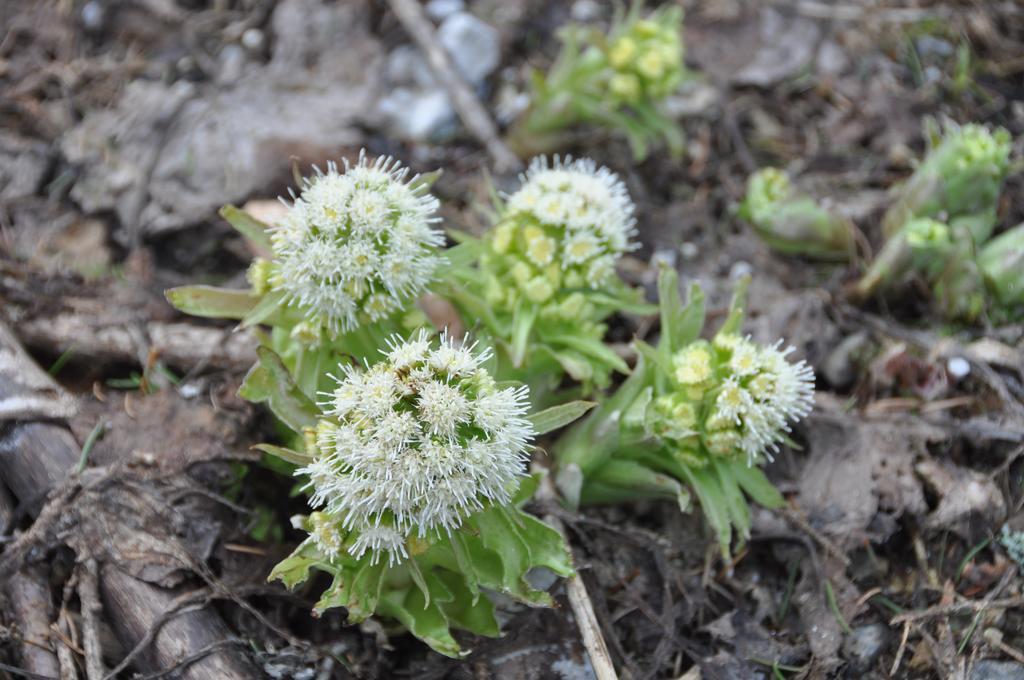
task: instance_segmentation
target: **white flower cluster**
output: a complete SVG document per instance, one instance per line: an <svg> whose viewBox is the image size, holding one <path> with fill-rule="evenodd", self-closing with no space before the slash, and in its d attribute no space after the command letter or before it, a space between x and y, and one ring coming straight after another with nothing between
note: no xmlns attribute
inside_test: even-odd
<svg viewBox="0 0 1024 680"><path fill-rule="evenodd" d="M332 162L326 171L305 180L300 196L295 198L283 222L272 229L274 260L270 286L284 293L286 300L299 306L312 322L326 328L332 334L350 331L366 320L375 322L403 308L425 289L440 261L435 249L445 244L442 232L435 228L439 203L415 177L407 181L408 169L390 157L380 157L370 163L362 151L355 166L345 161L343 173Z"/></svg>
<svg viewBox="0 0 1024 680"><path fill-rule="evenodd" d="M499 389L483 365L490 353L474 353L473 346L459 346L445 335L434 349L424 330L409 341L392 340L383 360L362 370L348 365L337 386L322 405L325 416L318 425L314 461L297 472L310 476L312 506L322 507L345 529L359 534L348 550L356 559L369 549L376 559L385 552L392 564L406 557L406 539L456 530L466 517L489 503L506 504L517 487L517 479L525 473L527 443L534 433L526 414L528 391L526 387Z"/></svg>
<svg viewBox="0 0 1024 680"><path fill-rule="evenodd" d="M569 287L600 287L613 272L616 261L625 252L635 247L630 240L635 234L634 206L624 185L615 174L605 167L598 167L591 159L563 160L556 156L550 165L546 157L535 158L522 178L523 186L507 199L507 218L495 230L492 244L499 254L511 253L519 258L521 266L512 274L524 283L543 275L553 266L566 276L559 280Z"/></svg>
<svg viewBox="0 0 1024 680"><path fill-rule="evenodd" d="M674 355L674 377L683 390L668 401L666 411L683 421L675 424L675 431L700 432L709 452L715 455L729 455L735 452L745 453L751 465L761 454L770 460L790 428L790 423L805 417L811 410L813 403L814 374L807 362L790 363L786 358L793 348L780 349L781 341L770 347L760 347L749 340L732 334L719 334L711 345L699 340Z"/></svg>

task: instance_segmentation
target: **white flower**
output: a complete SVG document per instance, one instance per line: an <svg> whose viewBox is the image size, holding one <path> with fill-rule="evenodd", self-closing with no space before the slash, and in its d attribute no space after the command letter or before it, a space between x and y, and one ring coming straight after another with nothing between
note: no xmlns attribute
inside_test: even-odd
<svg viewBox="0 0 1024 680"><path fill-rule="evenodd" d="M438 347L432 347L424 330L410 340L392 339L382 361L366 369L347 366L338 379L338 388L323 394L325 401L321 404L325 418L318 427L314 461L297 472L310 476L311 503L337 518L344 529L359 533L350 551L356 558L368 549L376 554L387 552L392 563L406 558L405 542L412 536L423 537L457 529L467 516L483 508L486 502L508 503L525 471L526 449L534 430L525 416L528 392L526 387L500 389L481 364L489 355L443 336Z"/></svg>
<svg viewBox="0 0 1024 680"><path fill-rule="evenodd" d="M274 260L270 286L334 335L355 329L363 320L377 321L401 309L424 291L441 260L434 250L445 244L442 232L436 228L439 202L412 178L408 179L408 170L388 156L370 162L362 151L355 166L345 161L342 171L332 162L327 169L304 181L302 191L289 208L289 213L271 233Z"/></svg>
<svg viewBox="0 0 1024 680"><path fill-rule="evenodd" d="M778 444L790 430L790 423L801 419L810 413L813 405L814 371L803 361L791 364L785 357L795 350L792 346L780 351L781 341L770 347L756 348L755 371L746 383L751 397L748 407L742 417L743 426L741 447L751 462L760 454L772 460L772 453L778 449ZM745 348L745 341L738 344L734 350L733 359Z"/></svg>
<svg viewBox="0 0 1024 680"><path fill-rule="evenodd" d="M527 217L524 229L526 256L534 265L543 266L554 260L556 249L562 270L583 266L582 273L590 286L598 288L614 270L614 264L623 253L634 248L631 239L636 233L634 216L635 208L624 185L615 174L605 167L599 167L590 159L555 158L550 163L546 157L535 158L522 176L522 187L506 199L509 214ZM588 268L583 265L592 261L597 265Z"/></svg>

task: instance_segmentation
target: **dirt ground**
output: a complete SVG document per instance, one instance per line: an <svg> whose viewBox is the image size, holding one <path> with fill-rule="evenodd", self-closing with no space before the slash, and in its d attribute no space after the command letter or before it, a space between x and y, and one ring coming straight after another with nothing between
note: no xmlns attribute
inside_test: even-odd
<svg viewBox="0 0 1024 680"><path fill-rule="evenodd" d="M368 151L399 156L417 171L445 170L435 188L449 226L481 231L489 184L515 186L515 172L496 172L484 147L458 123L439 85L395 55L413 44L385 2L308 0L1 0L0 5L0 480L0 677L127 677L324 678L589 678L594 676L560 586L557 610L505 607L501 640L463 640L474 652L462 662L443 658L409 636L389 636L379 622L345 627L343 612L309 616L320 582L290 593L264 577L297 542L287 518L304 508L288 480L263 467L250 446L275 437L271 418L234 395L256 343L249 333L175 314L162 297L168 286L199 282L241 287L252 252L215 212L227 202L267 212L292 183L292 169ZM622 678L1024 678L1024 600L1018 566L997 542L1002 524L1024 528L1024 325L957 327L931 315L912 289L884 305L854 306L844 295L862 265L825 265L771 254L734 216L748 174L765 165L786 167L801 185L851 217L876 251L887 188L908 175L924 147L924 117L999 124L1015 135L1015 157L1024 156L1024 4L1010 0L941 1L683 0L689 84L670 102L688 139L683 160L658 152L638 164L623 141L582 134L571 153L591 156L622 175L637 205L643 247L627 260L623 275L654 293L654 260L666 260L707 289L713 327L739 274L754 274L747 331L763 342L786 338L819 376L816 409L768 472L791 503L783 512L756 510L752 541L725 565L700 517L657 502L559 513ZM474 92L499 126L510 121L531 67L544 68L557 52L556 29L569 19L607 22L611 7L595 1L469 0L465 10L492 27L498 61ZM1002 227L1024 222L1024 172L1007 182L999 210ZM393 110L440 100L438 122L425 133ZM655 333L644 320L618 319L611 338L627 343L635 329Z"/></svg>

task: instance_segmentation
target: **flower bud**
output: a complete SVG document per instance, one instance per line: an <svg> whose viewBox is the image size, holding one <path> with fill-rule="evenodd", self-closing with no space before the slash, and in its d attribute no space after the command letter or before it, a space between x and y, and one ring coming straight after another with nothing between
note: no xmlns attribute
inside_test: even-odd
<svg viewBox="0 0 1024 680"><path fill-rule="evenodd" d="M896 190L895 201L883 217L883 234L891 236L913 217L942 217L948 222L961 215L993 213L1010 165L1011 137L1005 129L999 128L993 132L981 125L971 124L960 126L949 124L940 140L929 152L910 178ZM977 243L986 241L990 232L975 234Z"/></svg>
<svg viewBox="0 0 1024 680"><path fill-rule="evenodd" d="M761 238L771 247L780 252L826 259L848 259L853 249L853 225L849 220L825 209L812 199L796 192L785 172L774 168L765 168L752 175L748 181L747 195L740 209L740 216L751 223Z"/></svg>
<svg viewBox="0 0 1024 680"><path fill-rule="evenodd" d="M1003 306L1008 307L1024 304L1024 224L1021 224L988 241L978 255L978 265L989 289Z"/></svg>

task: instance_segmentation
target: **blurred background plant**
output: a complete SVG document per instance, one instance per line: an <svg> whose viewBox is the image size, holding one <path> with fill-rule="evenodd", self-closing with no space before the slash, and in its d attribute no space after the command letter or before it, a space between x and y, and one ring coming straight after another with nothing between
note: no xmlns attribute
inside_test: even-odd
<svg viewBox="0 0 1024 680"><path fill-rule="evenodd" d="M572 24L563 27L559 34L562 44L561 53L546 74L535 72L532 77L530 105L514 125L509 135L510 145L522 156L550 153L565 147L567 135L576 126L587 125L599 127L625 135L636 159L643 160L655 144L664 143L675 157L683 151L684 136L676 123L661 110L664 100L676 91L686 78L682 32L683 11L678 6L664 5L644 15L641 0L635 0L626 11L618 10L607 35L595 29Z"/></svg>
<svg viewBox="0 0 1024 680"><path fill-rule="evenodd" d="M854 285L853 294L862 300L898 289L913 279L923 280L932 293L932 303L946 319L974 322L985 313L995 319L1012 319L1019 315L1020 275L1013 271L1021 245L1020 229L1011 230L997 239L991 238L998 222L999 197L1006 178L1016 167L1010 160L1012 139L1005 129L990 130L984 126L947 124L941 134L935 122L926 123L931 149L910 178L893 190L893 199L881 223L886 242L862 278Z"/></svg>
<svg viewBox="0 0 1024 680"><path fill-rule="evenodd" d="M793 186L787 172L774 168L765 168L755 173L748 179L746 196L739 209L739 216L751 224L759 236L772 248L784 254L799 255L826 260L848 260L853 253L855 228L850 220L827 209L811 197L801 193Z"/></svg>

